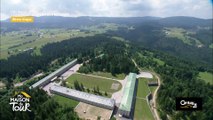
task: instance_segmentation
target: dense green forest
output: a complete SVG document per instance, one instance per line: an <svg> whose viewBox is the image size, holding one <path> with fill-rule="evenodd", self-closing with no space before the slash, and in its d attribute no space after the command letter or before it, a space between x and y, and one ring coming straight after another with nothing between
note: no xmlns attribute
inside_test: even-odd
<svg viewBox="0 0 213 120"><path fill-rule="evenodd" d="M33 89L29 90L29 88L25 87L21 87L23 88L19 88L11 90L4 95L0 97L0 105L1 103L0 110L0 119L3 120L42 120L46 119L51 120L77 120L79 119L77 115L74 111L74 108L69 107L61 105L52 98L47 95L46 92L40 89ZM10 99L10 98L14 96L15 92L19 92L17 91L24 91L30 95L31 97L29 110L30 108L31 112L25 111L27 112L16 112L12 111L12 106L9 105Z"/></svg>
<svg viewBox="0 0 213 120"><path fill-rule="evenodd" d="M100 57L93 59L90 60L89 63L84 63L82 67L79 70L79 72L87 73L96 71L109 72L113 75L124 73L127 74L130 72L135 72L137 73L138 71L134 64L133 63L130 57L129 50L130 49L127 44L127 43L119 41L118 42L117 40L112 43L105 44L103 47L103 55Z"/></svg>

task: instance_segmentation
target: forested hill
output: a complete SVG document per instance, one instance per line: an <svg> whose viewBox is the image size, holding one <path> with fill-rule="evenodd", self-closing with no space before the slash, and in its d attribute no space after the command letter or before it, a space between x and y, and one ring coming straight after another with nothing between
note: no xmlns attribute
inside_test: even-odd
<svg viewBox="0 0 213 120"><path fill-rule="evenodd" d="M164 26L168 26L185 27L190 27L203 26L201 27L211 26L212 19L202 19L190 17L185 17L181 16L164 18L154 17L150 16L142 17L91 17L87 16L83 17L71 17L51 16L42 16L40 17L35 17L35 22L33 23L11 23L9 22L10 20L1 21L1 29L4 31L18 30L25 29L44 28L79 28L83 26L87 26L96 25L102 23L112 23L130 25L136 26L141 24L144 23L153 23L151 22L157 23Z"/></svg>
<svg viewBox="0 0 213 120"><path fill-rule="evenodd" d="M201 27L209 26L209 28L212 24L212 19L203 19L191 17L177 16L175 17L169 17L161 19L158 20L160 24L164 25L162 26L171 27L179 27L190 28L188 27L194 28L198 26L202 26Z"/></svg>
<svg viewBox="0 0 213 120"><path fill-rule="evenodd" d="M152 20L157 20L161 18L155 17L148 17L150 16L144 17L128 17L124 18L120 17L87 17L89 16L81 17L70 17L52 16L42 16L40 17L35 17L35 22L33 23L11 23L9 22L10 20L1 21L1 29L4 31L8 31L25 29L44 28L79 28L83 26L88 26L95 25L103 23L108 23L125 24L134 24Z"/></svg>
<svg viewBox="0 0 213 120"><path fill-rule="evenodd" d="M157 22L146 22L134 27L134 29L130 30L125 29L121 28L117 31L115 32L108 31L109 34L122 37L136 44L139 44L144 47L155 50L159 50L184 59L189 60L198 64L206 64L206 67L208 67L212 70L212 62L213 60L212 55L213 53L212 48L213 42L212 35L213 37L212 28L210 25L206 27L196 27L197 25L196 23L203 20L199 20L195 21L193 26L193 21L189 25L183 24L182 23L184 22L178 22L175 24L169 20L171 22L165 23L166 25L161 24ZM166 20L164 19L160 19L165 22ZM178 27L178 26L182 26L183 27ZM172 24L174 25L169 25Z"/></svg>

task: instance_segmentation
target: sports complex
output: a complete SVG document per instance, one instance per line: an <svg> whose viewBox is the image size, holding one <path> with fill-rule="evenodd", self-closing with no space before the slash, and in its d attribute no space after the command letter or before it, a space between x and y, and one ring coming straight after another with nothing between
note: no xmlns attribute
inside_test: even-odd
<svg viewBox="0 0 213 120"><path fill-rule="evenodd" d="M85 119L111 119L113 116L117 119L140 119L141 115L148 116L147 118L153 120L155 119L151 106L152 98L152 94L155 89L155 85L150 87L149 86L149 79L152 79L153 77L151 73L145 73L145 72L138 74L134 73L130 73L121 80L104 76L100 76L89 74L82 74L77 72L77 71L81 65L77 63L77 59L74 60L67 64L63 66L57 70L34 84L30 87L31 89L38 87L48 92L51 97L55 95L65 97L73 100L79 102L77 106L74 106L76 111L80 118ZM80 91L73 89L73 81L75 80L84 83L84 87L87 88L87 91ZM101 92L106 94L108 95L101 95L92 93L92 85L95 85L98 84ZM66 87L61 85L62 82L66 82L67 86ZM55 79L60 79L60 82L54 82ZM148 110L143 111L142 108L146 108ZM153 83L156 81L150 81Z"/></svg>

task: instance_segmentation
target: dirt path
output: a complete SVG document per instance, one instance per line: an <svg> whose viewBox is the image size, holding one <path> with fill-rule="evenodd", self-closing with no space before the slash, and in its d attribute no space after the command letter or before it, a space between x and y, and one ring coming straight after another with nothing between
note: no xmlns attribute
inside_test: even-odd
<svg viewBox="0 0 213 120"><path fill-rule="evenodd" d="M158 86L154 92L153 95L153 104L152 108L155 115L155 119L157 120L161 120L158 113L157 108L157 101L156 103L157 97L157 93L160 87L161 83L161 81L159 77L156 73L151 73L155 75L158 81Z"/></svg>
<svg viewBox="0 0 213 120"><path fill-rule="evenodd" d="M139 68L141 67L138 67L138 66L134 59L132 59L132 61L136 67L137 67L139 71L143 71Z"/></svg>

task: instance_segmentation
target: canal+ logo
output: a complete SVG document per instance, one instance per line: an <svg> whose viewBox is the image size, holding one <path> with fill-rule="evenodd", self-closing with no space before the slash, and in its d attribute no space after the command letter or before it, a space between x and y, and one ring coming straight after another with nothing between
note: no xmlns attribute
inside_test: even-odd
<svg viewBox="0 0 213 120"><path fill-rule="evenodd" d="M10 99L10 103L8 103L12 106L12 110L15 111L27 111L31 112L30 107L30 100L31 96L25 92L21 91L23 92L16 92L14 96L11 98Z"/></svg>

